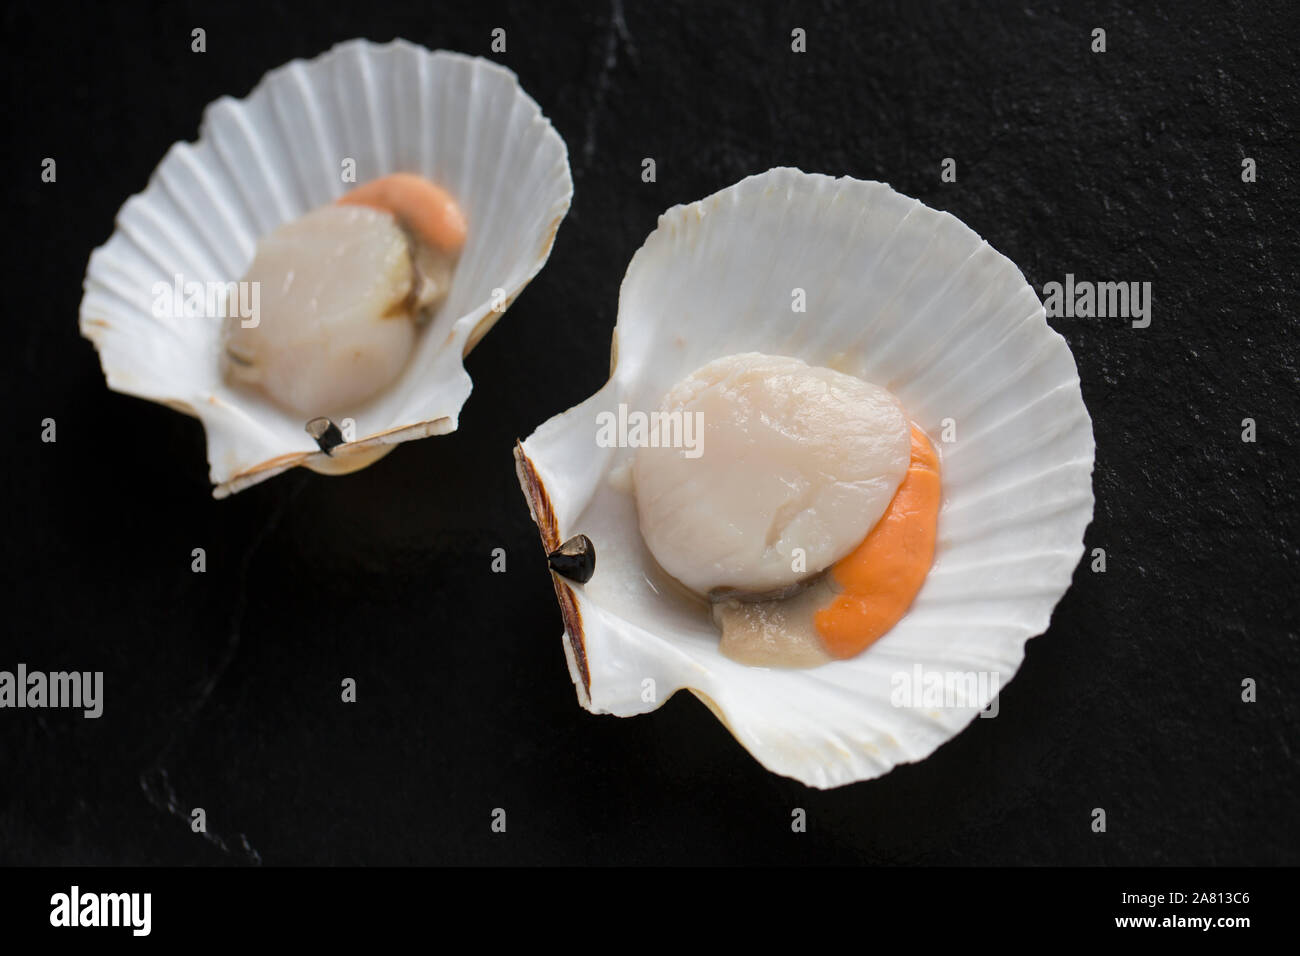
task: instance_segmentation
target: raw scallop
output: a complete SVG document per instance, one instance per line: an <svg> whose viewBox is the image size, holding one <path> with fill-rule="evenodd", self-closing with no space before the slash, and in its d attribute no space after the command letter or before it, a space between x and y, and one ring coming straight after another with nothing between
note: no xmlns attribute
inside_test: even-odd
<svg viewBox="0 0 1300 956"><path fill-rule="evenodd" d="M691 589L703 595L723 589L760 593L785 589L821 571L851 551L881 518L907 470L910 450L909 425L898 401L883 389L855 377L786 357L746 353L720 358L700 368L673 387L664 398L660 412L700 416L704 440L695 458L681 448L641 447L635 456L634 475L640 527L649 549L665 570Z"/></svg>
<svg viewBox="0 0 1300 956"><path fill-rule="evenodd" d="M257 383L277 401L307 418L345 412L392 383L408 360L416 331L410 298L415 279L411 243L392 215L368 207L334 205L320 208L277 229L259 242L254 260L243 280L259 284L260 313L256 324L246 328L238 314L228 317L226 350L231 374L239 380Z"/></svg>

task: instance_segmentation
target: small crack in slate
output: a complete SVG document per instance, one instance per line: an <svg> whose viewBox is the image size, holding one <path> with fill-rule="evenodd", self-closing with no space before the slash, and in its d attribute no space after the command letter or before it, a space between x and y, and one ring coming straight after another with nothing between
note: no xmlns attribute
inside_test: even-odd
<svg viewBox="0 0 1300 956"><path fill-rule="evenodd" d="M187 706L166 743L150 764L139 776L139 784L150 805L189 824L191 819L171 783L169 773L163 763L210 699L213 692L233 661L241 642L241 626L247 603L247 583L253 559L264 543L278 526L289 506L306 484L303 477L290 492L281 499L255 539L250 544L241 559L229 635L220 660L200 686L196 695ZM232 841L204 829L199 835L228 855L240 855L248 864L261 865L262 857L241 831Z"/></svg>
<svg viewBox="0 0 1300 956"><path fill-rule="evenodd" d="M618 65L620 45L631 59L636 60L636 49L626 24L622 0L611 0L608 28L606 32L604 55L600 69L593 84L594 94L592 106L586 117L586 126L582 152L582 163L574 179L581 179L589 167L594 156L597 142L597 125L605 106L605 100L611 85L611 79Z"/></svg>

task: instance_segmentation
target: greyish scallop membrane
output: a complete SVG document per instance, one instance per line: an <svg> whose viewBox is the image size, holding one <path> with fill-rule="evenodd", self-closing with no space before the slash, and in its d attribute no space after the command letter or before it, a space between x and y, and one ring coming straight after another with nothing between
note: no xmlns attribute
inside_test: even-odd
<svg viewBox="0 0 1300 956"><path fill-rule="evenodd" d="M1017 672L1028 639L1044 632L1083 552L1082 535L1092 515L1093 435L1072 355L1018 269L960 221L880 184L774 168L692 204L670 208L631 261L621 287L609 382L588 400L546 422L515 448L517 475L548 554L583 535L600 558L579 577L551 560L564 625L563 646L580 704L592 712L628 716L655 710L681 688L698 696L752 755L772 771L823 789L880 776L898 764L923 759L961 731ZM710 607L660 568L643 536L632 466L637 448L596 439L609 416L656 409L673 384L715 359L752 352L795 358L872 383L896 397L910 422L933 442L941 460L941 494L933 563L914 601L893 628L858 656L797 670L747 666L723 655Z"/></svg>
<svg viewBox="0 0 1300 956"><path fill-rule="evenodd" d="M401 442L454 431L472 385L462 360L544 265L573 194L566 145L510 71L486 60L396 41L380 45L356 39L312 60L291 62L269 73L243 101L222 97L206 109L197 143L175 143L154 172L144 192L128 199L117 215L115 234L89 258L80 313L81 333L95 343L109 388L169 405L204 422L213 495L221 498L300 464L323 473L344 473L368 465ZM327 208L351 189L395 173L412 173L444 188L461 208L469 228L450 277L426 267L420 281L443 284L413 327L367 325L361 338L347 341L381 365L371 380L338 392L268 387L263 368L247 352L254 344L236 334L231 351L225 314L250 302L226 291L247 273L261 239L308 214ZM230 361L258 374L228 374ZM320 363L327 374L344 374L340 366ZM283 360L290 350L260 355ZM375 343L373 331L393 340Z"/></svg>

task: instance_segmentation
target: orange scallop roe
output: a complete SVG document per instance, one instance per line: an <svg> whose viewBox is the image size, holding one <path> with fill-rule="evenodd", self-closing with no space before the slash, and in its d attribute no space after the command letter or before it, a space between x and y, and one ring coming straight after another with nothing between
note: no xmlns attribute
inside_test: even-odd
<svg viewBox="0 0 1300 956"><path fill-rule="evenodd" d="M909 469L884 515L859 546L829 569L833 580L843 591L831 604L815 613L814 623L827 653L838 659L854 657L887 632L905 615L927 576L934 557L940 499L940 481L937 455L925 434L914 426L911 431L911 457Z"/></svg>
<svg viewBox="0 0 1300 956"><path fill-rule="evenodd" d="M361 205L389 212L431 246L445 253L455 253L463 246L467 231L467 223L457 203L446 190L422 177L411 173L394 173L363 184L345 194L337 202L344 205Z"/></svg>

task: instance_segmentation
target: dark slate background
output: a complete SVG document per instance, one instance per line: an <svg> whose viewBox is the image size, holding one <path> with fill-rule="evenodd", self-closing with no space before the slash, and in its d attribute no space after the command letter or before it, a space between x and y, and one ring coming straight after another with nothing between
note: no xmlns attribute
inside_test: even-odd
<svg viewBox="0 0 1300 956"><path fill-rule="evenodd" d="M7 6L3 14L8 316L2 394L5 424L2 668L104 670L106 715L92 722L66 712L0 711L0 862L26 864L797 862L1270 864L1298 862L1296 390L1296 15L1293 3L1022 3L777 5L740 12L683 2L604 4L288 4L272 0L235 14L227 4L178 3L126 17L117 4ZM1019 265L1035 288L1064 277L1154 282L1153 325L1139 332L1120 319L1052 320L1072 346L1096 429L1096 508L1086 546L1107 549L1107 573L1082 568L991 720L980 720L930 758L875 781L823 794L763 771L696 700L682 693L653 715L623 720L582 712L566 674L553 588L511 464L511 442L602 384L622 271L663 210L780 164L880 180L960 217ZM508 29L508 64L568 142L577 192L548 266L467 362L476 385L455 435L408 444L370 469L343 479L293 472L220 503L210 498L201 425L161 406L109 392L76 320L86 259L173 140L194 138L203 106L221 94L245 95L267 69L356 35L487 54L494 26ZM190 833L188 811L206 808L210 835ZM339 703L342 677L358 680L360 703ZM508 809L508 834L489 833L492 808ZM791 807L807 808L808 833L790 833ZM57 185L38 181L44 156L58 159ZM1088 51L1093 26L1108 30L1108 53ZM939 162L955 156L960 181L941 184ZM190 53L191 27L207 29L208 53ZM208 573L190 573L190 550L207 548ZM494 547L508 549L509 573L489 572ZM808 53L790 53L792 27L807 29ZM58 444L39 442L44 417L57 419ZM1105 807L1110 831L1091 833L1090 811ZM1258 681L1258 703L1240 702L1242 678ZM1246 416L1258 420L1258 443L1239 440ZM1258 182L1240 181L1244 156L1258 161ZM658 183L640 181L645 156L657 159Z"/></svg>

